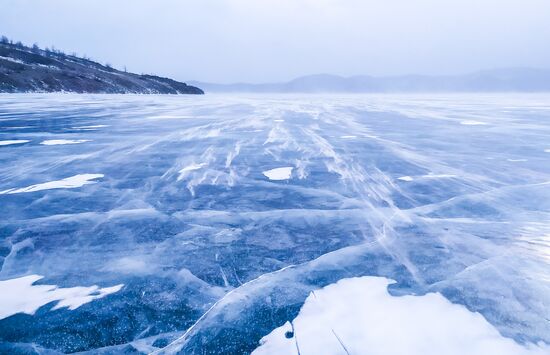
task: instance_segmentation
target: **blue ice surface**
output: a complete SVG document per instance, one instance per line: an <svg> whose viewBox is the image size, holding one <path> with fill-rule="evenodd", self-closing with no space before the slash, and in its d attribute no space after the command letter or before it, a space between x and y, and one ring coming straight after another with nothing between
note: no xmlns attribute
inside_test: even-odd
<svg viewBox="0 0 550 355"><path fill-rule="evenodd" d="M440 292L450 300L480 313L503 334L519 342L550 342L550 94L363 95L242 95L170 96L41 94L0 95L0 140L30 140L26 143L0 146L0 192L63 179L80 174L104 174L95 183L69 189L65 188L0 195L0 281L33 274L45 276L38 283L66 287L125 284L122 290L74 309L52 309L54 302L41 307L34 315L19 313L0 320L0 353L45 353L87 351L91 353L143 353L163 348L164 353L247 353L254 349L261 337L295 317L309 292L346 277L376 275L398 280L390 289L394 295ZM290 180L271 181L261 172L280 167L294 167ZM44 140L90 140L79 144L42 146Z"/></svg>

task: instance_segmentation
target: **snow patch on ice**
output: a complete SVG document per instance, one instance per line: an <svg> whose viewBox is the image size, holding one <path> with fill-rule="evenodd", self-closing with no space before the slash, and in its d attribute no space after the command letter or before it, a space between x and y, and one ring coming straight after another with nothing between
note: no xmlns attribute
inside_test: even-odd
<svg viewBox="0 0 550 355"><path fill-rule="evenodd" d="M55 285L32 285L37 281L43 278L43 276L37 275L30 275L8 280L0 281L0 319L5 318L18 313L23 313L32 315L41 307L51 302L58 301L52 310L55 310L66 307L70 310L74 310L81 306L94 300L102 298L110 294L120 291L124 284L103 288L97 286L61 288Z"/></svg>
<svg viewBox="0 0 550 355"><path fill-rule="evenodd" d="M293 167L279 167L281 168L270 169L272 170L263 171L263 175L265 175L268 179L273 180L286 180L290 179L292 173Z"/></svg>
<svg viewBox="0 0 550 355"><path fill-rule="evenodd" d="M486 123L478 121L472 120L464 120L460 122L460 124L465 125L486 125Z"/></svg>
<svg viewBox="0 0 550 355"><path fill-rule="evenodd" d="M339 138L346 139L350 139L357 138L357 136L351 135L344 135Z"/></svg>
<svg viewBox="0 0 550 355"><path fill-rule="evenodd" d="M399 177L398 180L407 181L409 182L414 180L413 179L411 176L401 176L403 177Z"/></svg>
<svg viewBox="0 0 550 355"><path fill-rule="evenodd" d="M291 323L287 321L284 325L274 330L260 341L261 346L255 350L252 354L258 355L267 354L297 354L296 344L296 340L294 339L293 328Z"/></svg>
<svg viewBox="0 0 550 355"><path fill-rule="evenodd" d="M77 144L91 141L89 140L84 139L78 140L70 140L60 139L58 140L45 140L40 143L42 145L60 145L73 144Z"/></svg>
<svg viewBox="0 0 550 355"><path fill-rule="evenodd" d="M44 190L55 189L59 189L68 188L66 189L77 188L86 185L96 183L95 181L91 181L105 176L102 174L79 174L77 175L60 180L37 184L26 187L20 188L14 188L2 191L0 191L0 194L12 194L19 193L34 192Z"/></svg>
<svg viewBox="0 0 550 355"><path fill-rule="evenodd" d="M463 306L452 303L438 293L431 293L421 296L410 295L398 297L391 296L387 290L387 286L395 281L380 277L348 278L311 293L306 300L297 317L291 322L276 329L262 339L259 346L252 354L299 354L305 355L312 354L383 354L404 355L417 354L428 355L445 354L449 355L470 354L484 355L489 354L513 355L526 354L548 354L550 348L542 343L538 345L530 344L523 346L503 336L479 313L472 313Z"/></svg>
<svg viewBox="0 0 550 355"><path fill-rule="evenodd" d="M2 140L4 141L0 141L0 146L3 146L17 144L21 144L31 142L28 140Z"/></svg>

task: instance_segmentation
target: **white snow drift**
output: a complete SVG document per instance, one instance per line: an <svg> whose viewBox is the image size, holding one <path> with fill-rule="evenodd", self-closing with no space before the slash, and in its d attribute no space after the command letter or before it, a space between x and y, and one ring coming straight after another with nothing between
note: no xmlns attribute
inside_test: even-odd
<svg viewBox="0 0 550 355"><path fill-rule="evenodd" d="M2 319L18 313L34 314L39 308L51 302L58 301L52 310L59 309L65 307L70 310L74 310L83 305L97 299L102 298L108 295L119 291L125 285L121 284L104 288L97 287L99 286L60 288L55 285L34 285L32 284L44 277L36 274L3 281L0 281L0 319Z"/></svg>
<svg viewBox="0 0 550 355"><path fill-rule="evenodd" d="M86 185L95 183L95 179L101 178L105 175L101 174L80 174L60 180L37 184L21 188L14 188L2 191L0 191L0 194L11 194L20 193L41 191L42 190L70 188L77 188Z"/></svg>
<svg viewBox="0 0 550 355"><path fill-rule="evenodd" d="M31 142L28 140L2 140L4 141L0 141L0 146L12 145L17 144L21 144Z"/></svg>
<svg viewBox="0 0 550 355"><path fill-rule="evenodd" d="M286 180L290 179L292 173L293 167L280 167L282 168L277 168L265 171L263 171L263 175L267 177L268 179L273 180Z"/></svg>
<svg viewBox="0 0 550 355"><path fill-rule="evenodd" d="M386 287L394 281L380 277L361 277L341 280L320 290L310 293L296 319L276 329L262 339L259 346L253 354L352 354L432 355L492 354L509 355L532 354L548 354L549 347L530 345L524 347L511 339L505 338L480 314L468 311L464 306L453 304L438 293L431 293L421 296L410 295L398 297L390 296Z"/></svg>
<svg viewBox="0 0 550 355"><path fill-rule="evenodd" d="M91 141L89 140L84 139L78 140L72 140L61 139L57 140L45 140L40 143L42 145L58 145L77 144Z"/></svg>

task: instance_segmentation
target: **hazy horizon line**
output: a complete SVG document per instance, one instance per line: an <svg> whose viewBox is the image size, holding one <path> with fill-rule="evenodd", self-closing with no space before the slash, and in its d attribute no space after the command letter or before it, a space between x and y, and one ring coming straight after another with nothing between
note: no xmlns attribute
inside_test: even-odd
<svg viewBox="0 0 550 355"><path fill-rule="evenodd" d="M185 82L196 83L200 83L222 85L239 85L244 84L251 85L274 84L283 84L291 82L298 79L319 76L335 77L343 79L347 79L363 77L374 78L390 78L413 77L429 77L433 78L450 77L458 77L487 72L507 71L518 70L545 71L550 71L550 67L545 68L541 67L527 66L511 66L507 67L503 67L485 68L469 71L454 73L430 74L409 72L401 74L386 74L382 75L364 74L357 74L349 75L337 74L326 72L320 72L300 75L289 78L285 80L282 79L270 81L215 81L195 79L186 79Z"/></svg>

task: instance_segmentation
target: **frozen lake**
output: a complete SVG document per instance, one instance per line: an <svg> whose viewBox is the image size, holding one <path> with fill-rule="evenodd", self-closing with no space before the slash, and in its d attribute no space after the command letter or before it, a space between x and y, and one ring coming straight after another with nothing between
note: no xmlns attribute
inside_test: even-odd
<svg viewBox="0 0 550 355"><path fill-rule="evenodd" d="M550 94L454 95L258 95L221 96L45 95L0 95L0 354L89 351L93 353L251 353L292 353L302 339L324 339L326 353L360 353L356 329L368 334L382 323L397 333L374 337L369 349L382 349L409 333L410 349L421 349L435 328L439 337L454 336L437 324L455 324L461 339L492 339L501 353L550 353ZM319 342L302 340L302 354L318 354ZM315 335L308 322L324 324ZM373 319L352 317L349 308ZM465 347L456 354L479 351Z"/></svg>

